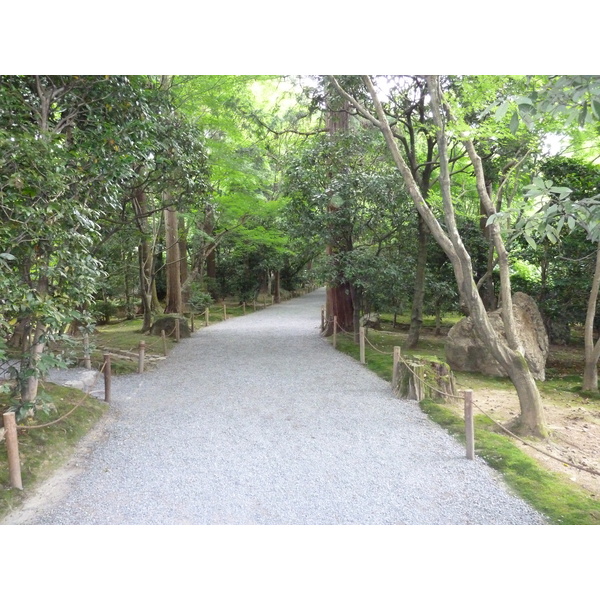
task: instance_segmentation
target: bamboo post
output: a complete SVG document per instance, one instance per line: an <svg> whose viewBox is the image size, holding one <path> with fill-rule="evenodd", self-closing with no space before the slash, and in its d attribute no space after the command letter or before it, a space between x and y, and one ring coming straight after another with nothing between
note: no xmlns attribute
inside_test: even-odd
<svg viewBox="0 0 600 600"><path fill-rule="evenodd" d="M105 364L104 369L104 375L105 391L104 398L106 402L111 402L111 354L104 354L104 360Z"/></svg>
<svg viewBox="0 0 600 600"><path fill-rule="evenodd" d="M84 366L87 370L91 369L90 350L89 341L89 336L86 332L83 337L84 362Z"/></svg>
<svg viewBox="0 0 600 600"><path fill-rule="evenodd" d="M335 350L337 347L337 316L334 316L333 321L333 346Z"/></svg>
<svg viewBox="0 0 600 600"><path fill-rule="evenodd" d="M5 436L8 459L8 463L9 479L11 487L23 490L22 484L21 469L18 445L18 438L16 426L15 412L8 412L3 414L3 418L5 431Z"/></svg>
<svg viewBox="0 0 600 600"><path fill-rule="evenodd" d="M401 355L401 346L394 346L393 351L393 361L392 384L392 389L395 393L398 385L398 366L400 361Z"/></svg>
<svg viewBox="0 0 600 600"><path fill-rule="evenodd" d="M467 459L474 460L474 428L473 413L472 394L472 390L464 390L464 414L465 424L466 446L466 455Z"/></svg>
<svg viewBox="0 0 600 600"><path fill-rule="evenodd" d="M190 322L191 332L193 333L195 328L194 325L194 313L192 310L191 315L191 324Z"/></svg>
<svg viewBox="0 0 600 600"><path fill-rule="evenodd" d="M175 322L175 338L176 342L179 342L180 340L180 322L178 317L176 317Z"/></svg>
<svg viewBox="0 0 600 600"><path fill-rule="evenodd" d="M207 328L209 325L209 309L208 306L205 310L205 324Z"/></svg>
<svg viewBox="0 0 600 600"><path fill-rule="evenodd" d="M321 309L321 331L324 331L325 327L325 309L324 305Z"/></svg>
<svg viewBox="0 0 600 600"><path fill-rule="evenodd" d="M226 320L227 318L227 312L226 305L227 304L223 303L223 319Z"/></svg>
<svg viewBox="0 0 600 600"><path fill-rule="evenodd" d="M139 347L138 368L138 373L143 373L144 371L145 348L145 341L141 340L139 343Z"/></svg>
<svg viewBox="0 0 600 600"><path fill-rule="evenodd" d="M361 364L366 364L365 351L365 335L366 335L364 326L360 326L359 330L360 360Z"/></svg>
<svg viewBox="0 0 600 600"><path fill-rule="evenodd" d="M161 330L161 336L163 344L163 352L164 356L167 356L167 344L165 330L163 330L165 329Z"/></svg>

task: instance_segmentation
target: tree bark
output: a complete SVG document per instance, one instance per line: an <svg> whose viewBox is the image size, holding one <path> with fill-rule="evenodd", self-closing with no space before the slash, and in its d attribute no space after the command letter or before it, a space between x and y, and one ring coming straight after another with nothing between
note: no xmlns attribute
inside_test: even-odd
<svg viewBox="0 0 600 600"><path fill-rule="evenodd" d="M138 229L140 230L141 240L138 246L139 274L139 291L142 304L143 320L142 331L145 332L150 329L152 322L153 298L155 294L154 277L154 255L149 240L152 234L149 232L148 215L148 207L146 195L142 188L137 188L134 193L132 200Z"/></svg>
<svg viewBox="0 0 600 600"><path fill-rule="evenodd" d="M599 242L596 257L595 270L590 293L588 300L586 319L584 327L584 346L585 358L582 388L585 391L598 391L598 371L597 367L600 356L600 339L594 344L593 333L594 335L594 319L596 314L597 302L600 284L600 244Z"/></svg>
<svg viewBox="0 0 600 600"><path fill-rule="evenodd" d="M189 276L189 272L187 256L188 256L187 231L184 217L180 215L178 218L178 240L180 260L180 282L181 288L182 306L185 306L189 301L189 288L183 286L187 281Z"/></svg>
<svg viewBox="0 0 600 600"><path fill-rule="evenodd" d="M343 283L334 282L326 287L326 311L327 321L323 335L328 336L333 335L333 317L337 317L338 325L348 332L354 331L354 316L353 301L350 283L344 281L343 272L338 268L335 273ZM333 137L342 135L348 131L348 111L349 105L347 101L342 101L340 110L333 110L330 105L326 116L329 135ZM331 242L327 246L326 253L332 257L333 262L337 267L336 255L351 249L352 241L345 238L344 234L338 231L330 231ZM336 94L328 93L328 100L339 105L339 99ZM331 202L328 207L328 212L335 212L339 208Z"/></svg>
<svg viewBox="0 0 600 600"><path fill-rule="evenodd" d="M180 314L182 310L181 275L180 272L180 265L181 259L179 250L178 227L178 216L176 208L172 206L164 209L165 229L166 264L167 294L165 312L167 314Z"/></svg>
<svg viewBox="0 0 600 600"><path fill-rule="evenodd" d="M413 349L418 345L423 318L423 309L425 289L425 280L427 261L427 229L424 221L420 214L418 216L418 251L417 260L410 327L408 332L407 343L408 348Z"/></svg>

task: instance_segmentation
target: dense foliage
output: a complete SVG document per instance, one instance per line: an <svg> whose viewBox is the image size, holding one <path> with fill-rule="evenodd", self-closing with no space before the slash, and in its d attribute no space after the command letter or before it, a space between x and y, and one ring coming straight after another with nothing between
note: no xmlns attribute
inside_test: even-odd
<svg viewBox="0 0 600 600"><path fill-rule="evenodd" d="M15 402L31 408L36 402L36 380L57 361L64 334L76 335L110 319L142 317L144 331L158 312L200 310L212 301L228 298L249 302L260 294L279 296L311 282L350 287L356 314L375 311L410 312L417 327L423 315L464 310L450 262L422 221L376 127L365 114L342 102L325 78L222 76L42 76L0 76L0 358L13 379ZM597 239L598 152L599 82L597 77L448 77L440 81L452 118L448 120L448 153L456 219L487 309L496 307L500 294L498 265L490 235L491 223L499 223L509 253L513 287L531 293L539 303L553 339L568 341L570 328L585 321ZM450 224L443 207L438 141L425 79L416 75L376 77L384 112L418 187L443 229ZM466 135L473 135L497 215L488 218L480 203L472 165L461 143ZM360 77L342 77L341 84L370 111L375 109ZM548 151L548 141L561 134L562 155ZM334 119L345 122L332 136Z"/></svg>

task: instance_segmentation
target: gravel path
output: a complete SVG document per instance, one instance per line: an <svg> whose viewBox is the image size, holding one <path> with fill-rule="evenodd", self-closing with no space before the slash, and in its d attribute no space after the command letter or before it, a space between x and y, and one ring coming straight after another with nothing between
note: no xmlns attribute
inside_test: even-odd
<svg viewBox="0 0 600 600"><path fill-rule="evenodd" d="M496 473L479 460L467 461L464 448L426 417L414 401L395 399L386 383L357 362L336 351L319 334L320 310L325 294L321 291L198 331L190 340L184 340L154 372L113 378L113 402L109 417L74 459L69 476L65 471L38 492L37 501L6 519L5 523L56 524L357 524L380 525L405 524L544 524L543 517L509 492Z"/></svg>

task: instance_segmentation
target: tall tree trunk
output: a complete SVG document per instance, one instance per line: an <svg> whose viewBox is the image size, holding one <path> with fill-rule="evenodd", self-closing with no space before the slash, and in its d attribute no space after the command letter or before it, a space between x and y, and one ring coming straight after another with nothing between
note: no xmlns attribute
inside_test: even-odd
<svg viewBox="0 0 600 600"><path fill-rule="evenodd" d="M138 246L139 278L139 291L142 304L143 318L142 332L146 332L151 328L152 320L152 314L154 306L153 301L156 293L154 271L154 254L150 242L152 237L148 221L148 207L146 195L142 188L137 188L134 193L132 201L136 218L137 225L141 235L141 240Z"/></svg>
<svg viewBox="0 0 600 600"><path fill-rule="evenodd" d="M585 391L598 391L598 362L600 358L600 339L594 344L593 333L594 335L594 321L596 313L598 296L600 284L600 242L597 251L593 281L589 297L586 318L584 328L584 344L585 360L582 389Z"/></svg>
<svg viewBox="0 0 600 600"><path fill-rule="evenodd" d="M274 276L274 303L277 304L281 303L281 280L280 269L276 269Z"/></svg>
<svg viewBox="0 0 600 600"><path fill-rule="evenodd" d="M326 287L326 310L327 322L323 334L330 337L333 333L333 318L337 317L338 324L345 330L350 332L354 330L354 310L350 282L338 283L335 280ZM349 125L348 119L349 105L345 100L341 102L334 92L329 94L329 101L341 106L339 110L328 109L326 116L329 135L333 137L347 133ZM351 250L352 241L343 239L344 235L337 231L330 231L331 240L326 249L326 253L331 257L335 266L340 262L335 257L341 252ZM333 203L329 203L328 212L335 212L339 208ZM336 271L336 279L345 279L339 267Z"/></svg>
<svg viewBox="0 0 600 600"><path fill-rule="evenodd" d="M19 385L22 404L34 404L38 391L40 374L39 369L39 362L47 344L43 341L46 328L42 322L35 319L30 319L25 328L26 335L24 337L24 351L22 355L20 369L20 380ZM46 275L40 275L36 287L39 297L43 298L49 294L49 281Z"/></svg>
<svg viewBox="0 0 600 600"><path fill-rule="evenodd" d="M185 306L189 301L189 287L184 287L184 284L188 281L189 275L188 262L187 257L188 255L187 230L184 217L180 215L179 218L178 228L179 238L178 245L179 243L180 267L180 281L181 287L182 305Z"/></svg>
<svg viewBox="0 0 600 600"><path fill-rule="evenodd" d="M421 215L418 215L418 250L411 318L407 341L408 348L415 349L418 344L423 318L423 309L425 289L425 280L427 260L427 227Z"/></svg>
<svg viewBox="0 0 600 600"><path fill-rule="evenodd" d="M166 261L166 271L167 291L165 313L170 314L180 314L182 311L182 299L181 286L179 240L178 235L178 216L176 208L172 206L164 209L165 229Z"/></svg>
<svg viewBox="0 0 600 600"><path fill-rule="evenodd" d="M147 240L143 240L138 247L139 269L140 291L140 296L142 304L143 318L142 332L148 331L151 327L152 323L153 301L153 284L154 280L153 273L153 255L151 251Z"/></svg>

